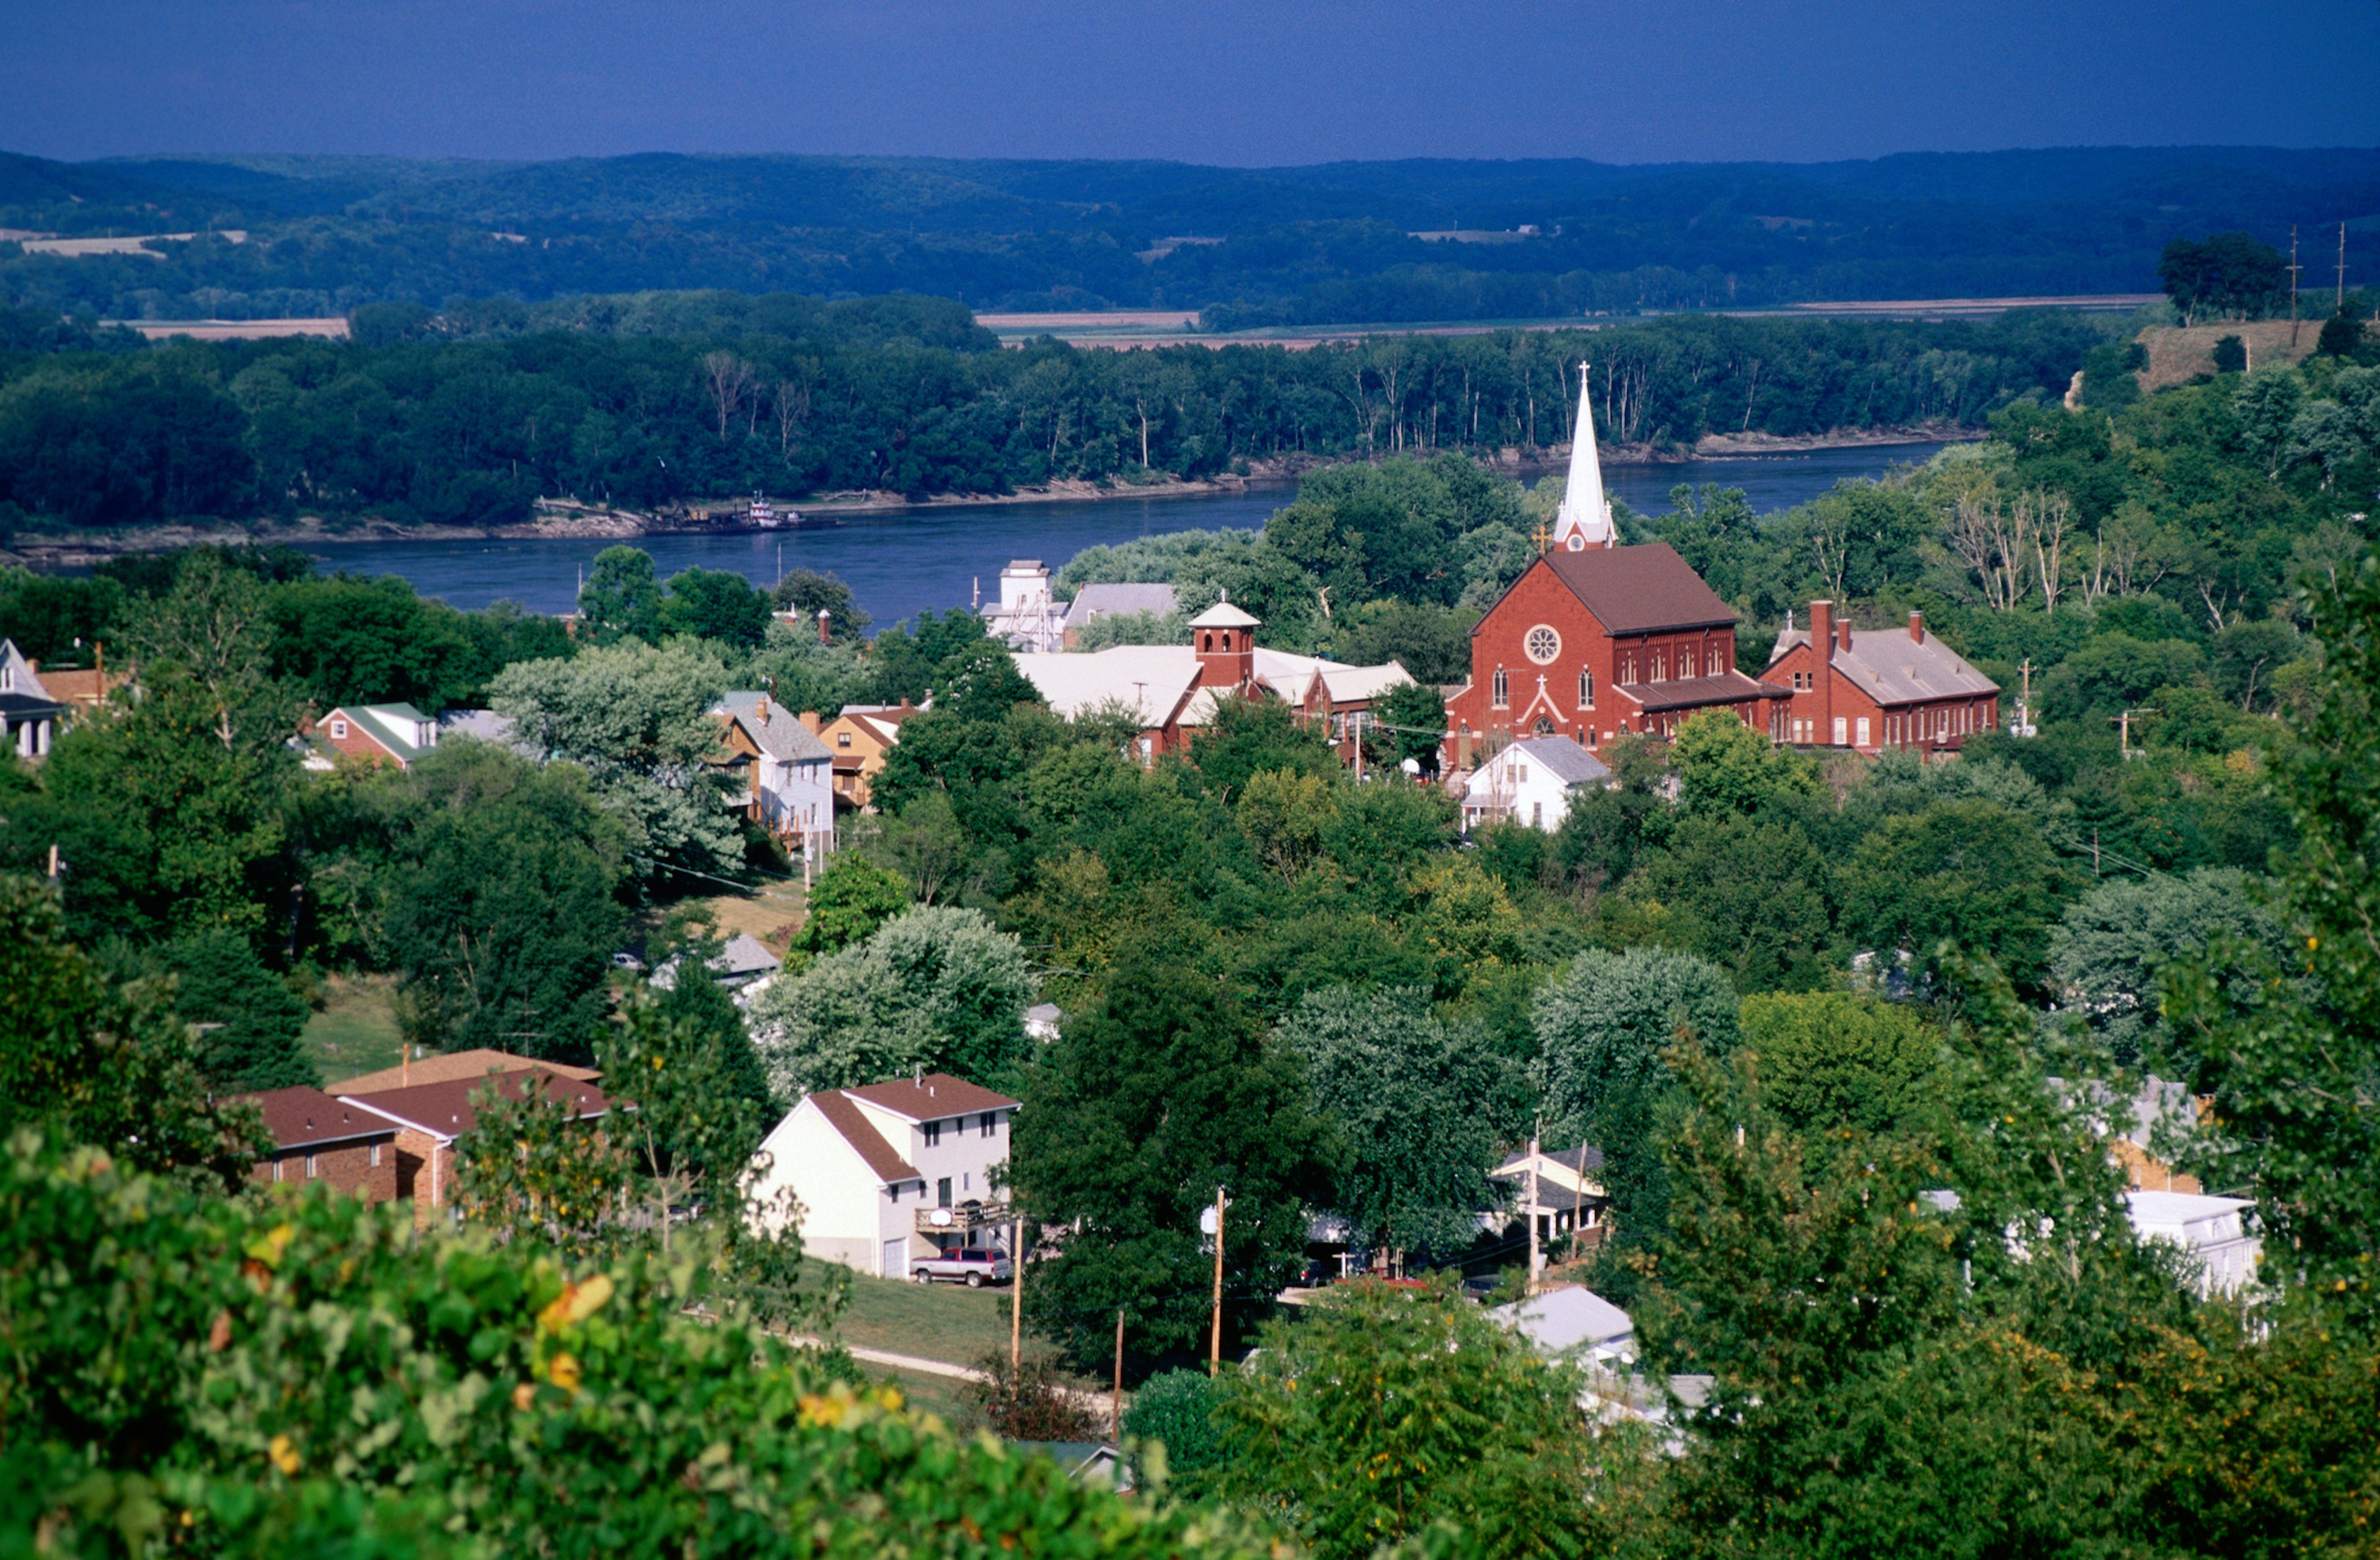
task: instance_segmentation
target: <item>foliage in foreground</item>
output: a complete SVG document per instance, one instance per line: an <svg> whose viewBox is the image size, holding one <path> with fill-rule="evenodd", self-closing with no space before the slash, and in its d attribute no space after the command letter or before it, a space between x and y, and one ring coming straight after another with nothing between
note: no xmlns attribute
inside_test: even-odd
<svg viewBox="0 0 2380 1560"><path fill-rule="evenodd" d="M956 1439L935 1418L901 1411L896 1392L855 1390L824 1358L790 1349L736 1322L688 1318L706 1297L699 1263L632 1256L602 1270L573 1273L550 1255L472 1235L416 1237L407 1220L330 1195L210 1200L135 1173L96 1150L62 1151L26 1132L0 1159L0 1529L40 1535L50 1553L339 1555L647 1554L1243 1554L1264 1549L1230 1518L1117 1498L1069 1483L1055 1464Z"/></svg>

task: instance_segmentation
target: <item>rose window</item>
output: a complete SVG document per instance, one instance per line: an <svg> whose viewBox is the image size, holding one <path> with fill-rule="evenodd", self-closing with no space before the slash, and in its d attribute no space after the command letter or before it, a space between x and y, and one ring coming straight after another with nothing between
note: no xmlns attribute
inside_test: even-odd
<svg viewBox="0 0 2380 1560"><path fill-rule="evenodd" d="M1557 631L1548 626L1538 625L1528 630L1524 642L1524 652L1532 662L1541 665L1550 664L1559 656L1560 650L1560 639Z"/></svg>

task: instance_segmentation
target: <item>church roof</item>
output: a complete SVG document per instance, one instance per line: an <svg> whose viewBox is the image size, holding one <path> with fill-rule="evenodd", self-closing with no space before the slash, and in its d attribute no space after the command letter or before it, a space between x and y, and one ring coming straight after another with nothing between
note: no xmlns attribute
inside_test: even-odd
<svg viewBox="0 0 2380 1560"><path fill-rule="evenodd" d="M1547 553L1543 560L1611 635L1733 626L1739 617L1669 544L1658 542L1641 545Z"/></svg>
<svg viewBox="0 0 2380 1560"><path fill-rule="evenodd" d="M1601 476L1586 376L1587 365L1582 361L1580 399L1564 494L1551 538L1556 550L1569 551L1574 533L1586 547L1604 547L1615 539L1615 529Z"/></svg>

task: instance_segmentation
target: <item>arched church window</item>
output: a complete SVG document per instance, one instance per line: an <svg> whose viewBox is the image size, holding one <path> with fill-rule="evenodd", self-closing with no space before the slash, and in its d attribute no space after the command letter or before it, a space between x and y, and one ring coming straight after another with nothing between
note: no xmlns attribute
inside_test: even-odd
<svg viewBox="0 0 2380 1560"><path fill-rule="evenodd" d="M1536 736L1543 738L1555 735L1555 727L1551 718L1540 715L1536 722L1533 729Z"/></svg>
<svg viewBox="0 0 2380 1560"><path fill-rule="evenodd" d="M1499 667L1493 674L1491 689L1491 705L1496 708L1509 707L1509 683L1508 675L1504 669Z"/></svg>
<svg viewBox="0 0 2380 1560"><path fill-rule="evenodd" d="M1592 670L1583 669L1579 676L1578 707L1585 712L1595 709L1595 685Z"/></svg>
<svg viewBox="0 0 2380 1560"><path fill-rule="evenodd" d="M1211 652L1214 648L1214 636L1210 631L1202 634L1202 652Z"/></svg>

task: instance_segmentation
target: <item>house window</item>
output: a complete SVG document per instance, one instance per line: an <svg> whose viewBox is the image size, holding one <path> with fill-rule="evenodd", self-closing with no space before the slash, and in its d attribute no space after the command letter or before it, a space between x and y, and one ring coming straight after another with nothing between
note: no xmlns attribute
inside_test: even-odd
<svg viewBox="0 0 2380 1560"><path fill-rule="evenodd" d="M1491 687L1491 707L1501 709L1509 707L1509 683L1508 675L1504 669L1499 667L1493 674Z"/></svg>
<svg viewBox="0 0 2380 1560"><path fill-rule="evenodd" d="M370 1164L375 1168L382 1164L382 1145L377 1142L370 1144Z"/></svg>
<svg viewBox="0 0 2380 1560"><path fill-rule="evenodd" d="M892 1183L889 1188L890 1199L896 1204L900 1200L901 1183Z"/></svg>
<svg viewBox="0 0 2380 1560"><path fill-rule="evenodd" d="M1691 679L1696 676L1697 656L1694 648L1688 647L1681 651L1680 664L1680 675L1682 678Z"/></svg>
<svg viewBox="0 0 2380 1560"><path fill-rule="evenodd" d="M837 743L839 748L848 750L852 744L852 735L848 731L837 733Z"/></svg>
<svg viewBox="0 0 2380 1560"><path fill-rule="evenodd" d="M928 1121L923 1127L925 1147L938 1147L941 1140L942 1122L937 1121Z"/></svg>
<svg viewBox="0 0 2380 1560"><path fill-rule="evenodd" d="M1525 763L1515 764L1515 772L1516 783L1524 784L1528 782L1528 771Z"/></svg>
<svg viewBox="0 0 2380 1560"><path fill-rule="evenodd" d="M331 735L334 739L346 739L348 735L348 724L344 720L334 720L331 724Z"/></svg>
<svg viewBox="0 0 2380 1560"><path fill-rule="evenodd" d="M1532 802L1532 827L1542 829L1543 823L1543 810L1541 802Z"/></svg>
<svg viewBox="0 0 2380 1560"><path fill-rule="evenodd" d="M1579 681L1578 707L1584 711L1592 711L1595 707L1595 684L1591 670L1581 670Z"/></svg>
<svg viewBox="0 0 2380 1560"><path fill-rule="evenodd" d="M953 1183L950 1177L939 1177L937 1184L938 1207L948 1208L953 1205Z"/></svg>
<svg viewBox="0 0 2380 1560"><path fill-rule="evenodd" d="M310 1153L305 1156L305 1176L309 1179L316 1178L319 1174L317 1156Z"/></svg>
<svg viewBox="0 0 2380 1560"><path fill-rule="evenodd" d="M1859 717L1855 724L1856 735L1855 741L1858 746L1864 747L1870 745L1870 720L1866 717Z"/></svg>
<svg viewBox="0 0 2380 1560"><path fill-rule="evenodd" d="M979 1136L984 1139L991 1139L997 1137L998 1118L997 1113L986 1112L981 1115L979 1122Z"/></svg>
<svg viewBox="0 0 2380 1560"><path fill-rule="evenodd" d="M1838 746L1848 745L1848 717L1838 716L1833 719L1832 744Z"/></svg>

